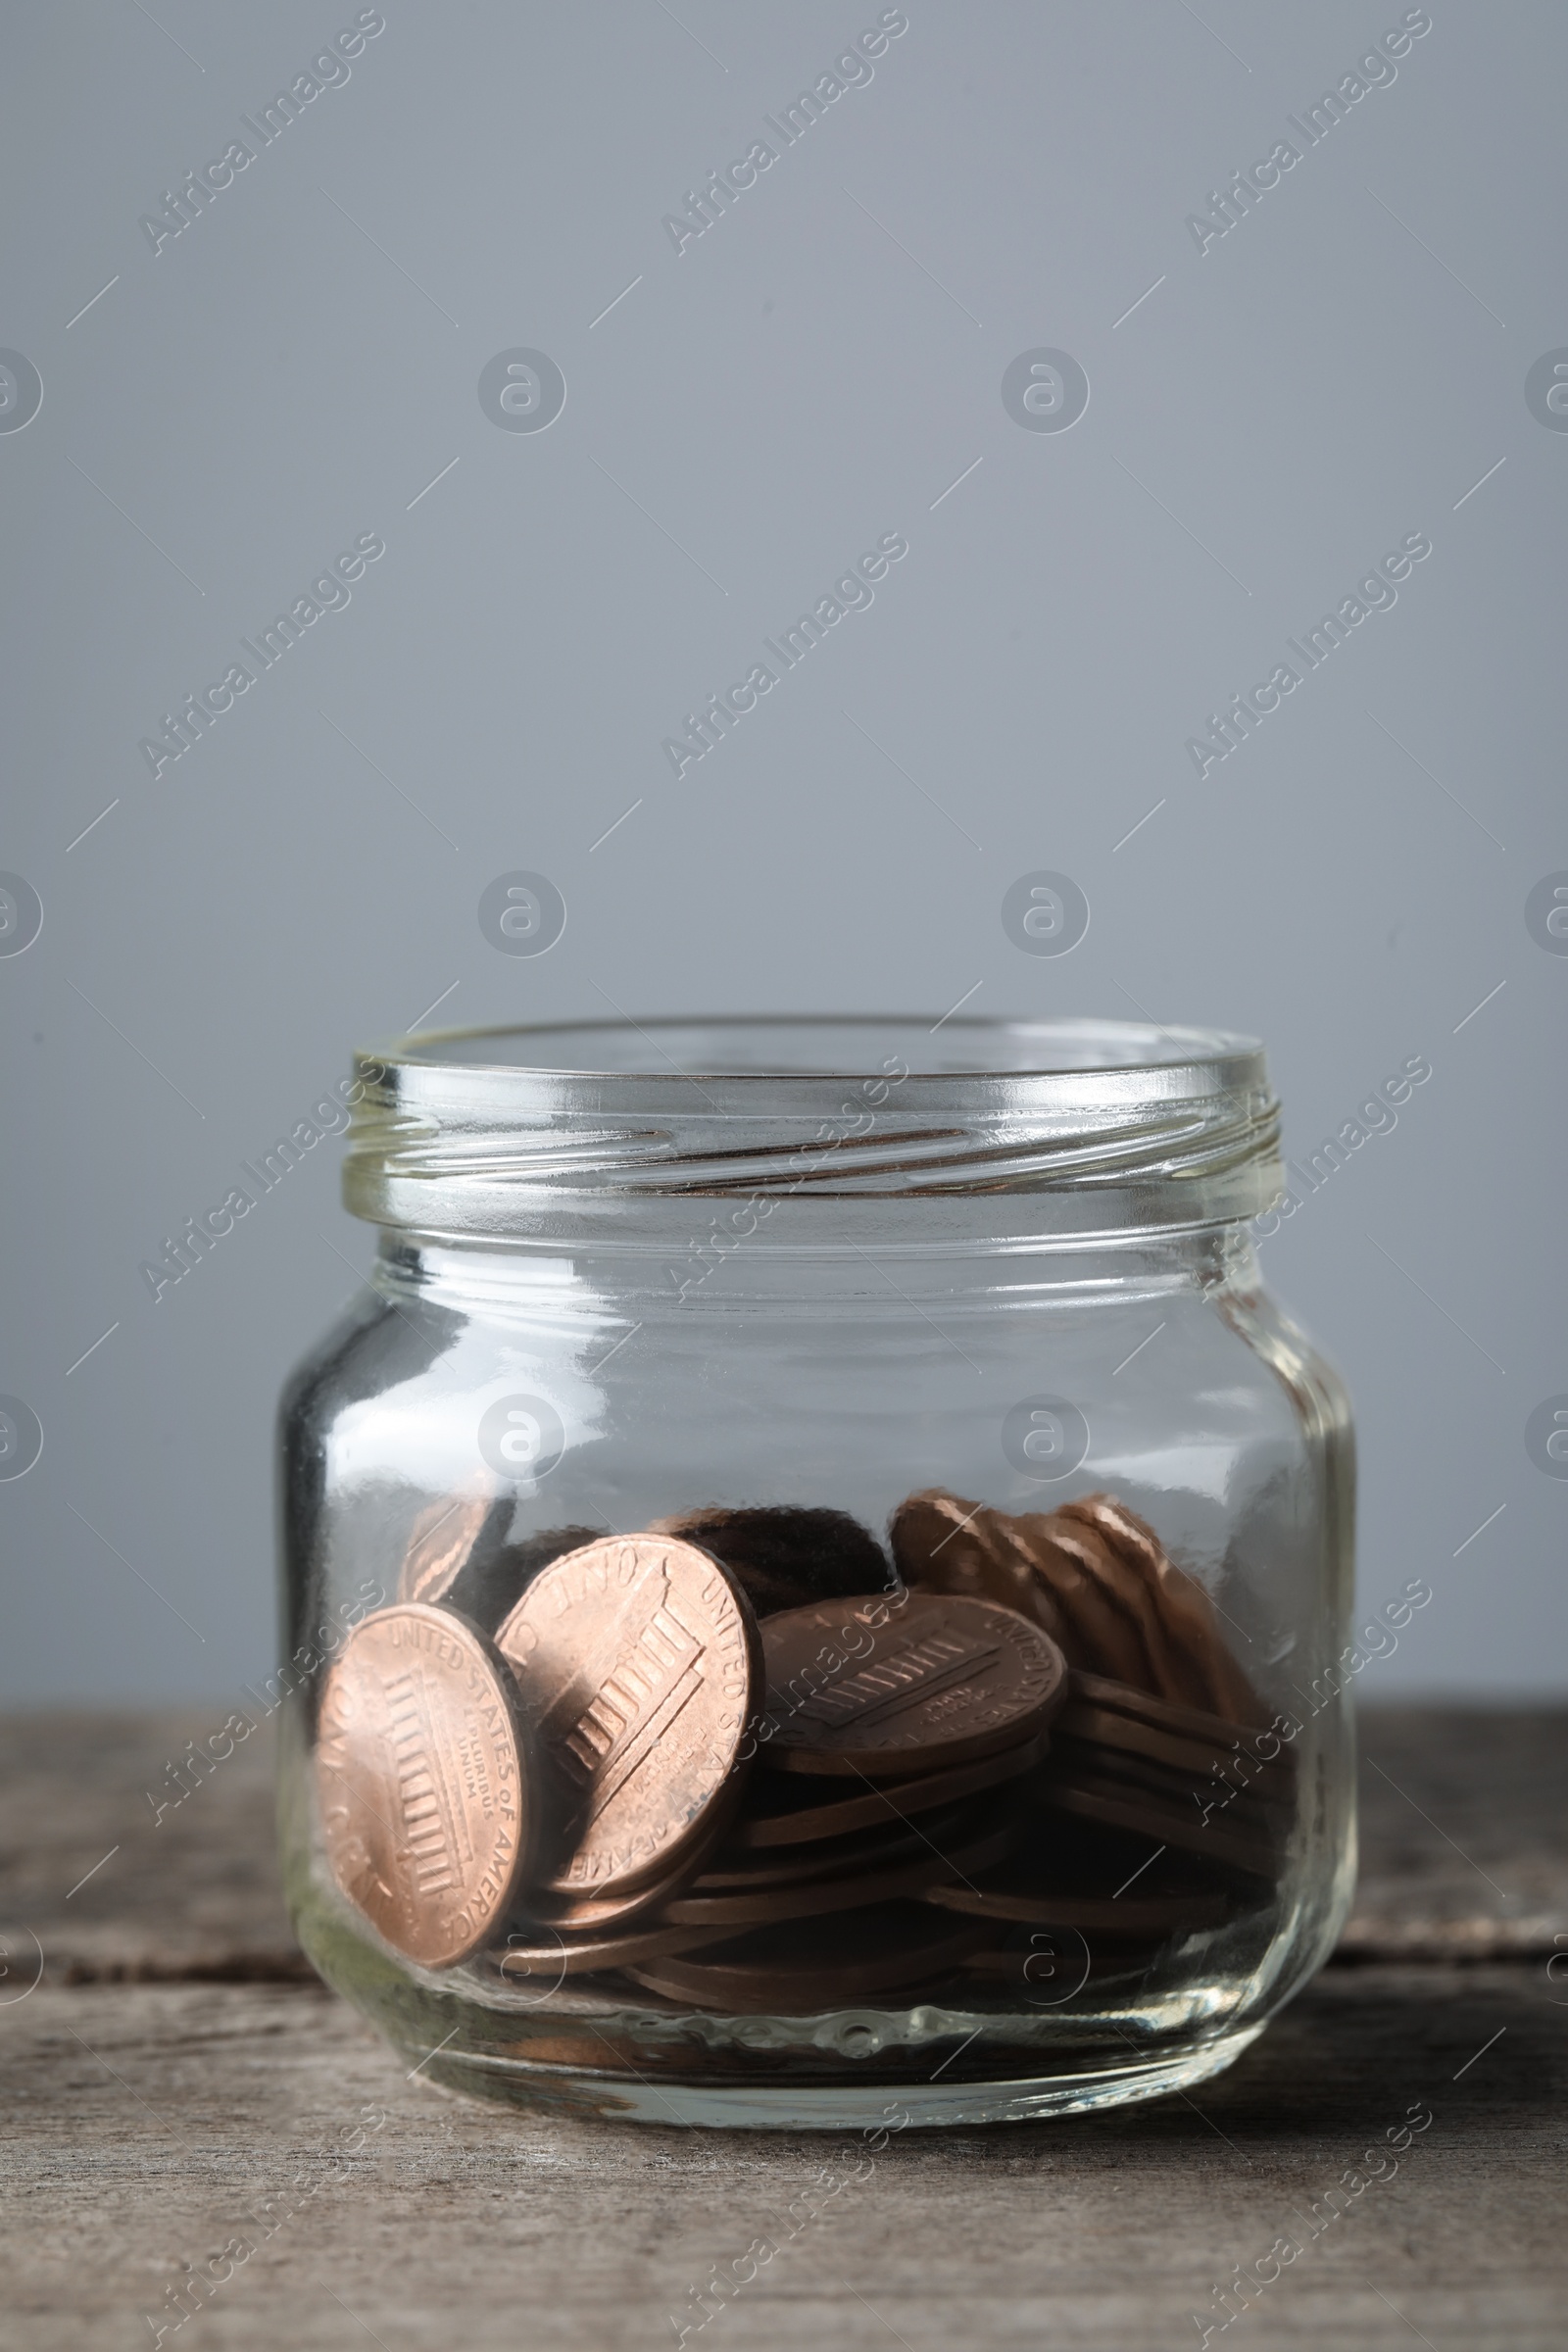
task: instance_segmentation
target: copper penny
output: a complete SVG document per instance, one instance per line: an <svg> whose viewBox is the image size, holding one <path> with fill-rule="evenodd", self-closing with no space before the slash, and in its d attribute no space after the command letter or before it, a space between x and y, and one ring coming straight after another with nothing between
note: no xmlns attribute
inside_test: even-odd
<svg viewBox="0 0 1568 2352"><path fill-rule="evenodd" d="M1192 1694L1200 1705L1206 1698L1216 1713L1251 1725L1266 1720L1266 1713L1245 1672L1237 1665L1216 1621L1213 1603L1203 1586L1173 1563L1152 1528L1115 1495L1098 1493L1063 1506L1065 1512L1093 1524L1145 1577L1173 1640L1180 1642L1199 1673L1200 1689Z"/></svg>
<svg viewBox="0 0 1568 2352"><path fill-rule="evenodd" d="M1032 1559L1038 1578L1056 1602L1069 1631L1063 1642L1072 1662L1096 1665L1131 1684L1154 1689L1153 1673L1139 1627L1109 1590L1109 1559L1092 1532L1053 1514L1021 1514L1016 1523L1017 1539Z"/></svg>
<svg viewBox="0 0 1568 2352"><path fill-rule="evenodd" d="M1141 1755L1198 1780L1210 1781L1217 1789L1252 1790L1261 1795L1288 1794L1292 1775L1281 1771L1278 1757L1266 1763L1251 1755L1240 1756L1236 1749L1184 1736L1136 1715L1094 1705L1071 1694L1054 1726L1054 1740L1088 1742Z"/></svg>
<svg viewBox="0 0 1568 2352"><path fill-rule="evenodd" d="M654 1915L663 1903L687 1888L696 1879L725 1832L727 1807L720 1803L712 1808L710 1822L683 1850L674 1867L631 1888L582 1895L563 1895L541 1888L526 1890L516 1906L518 1920L529 1929L560 1931L568 1935L597 1934Z"/></svg>
<svg viewBox="0 0 1568 2352"><path fill-rule="evenodd" d="M400 1601L435 1604L446 1598L477 1541L493 1504L486 1498L441 1497L416 1519L398 1578L397 1597Z"/></svg>
<svg viewBox="0 0 1568 2352"><path fill-rule="evenodd" d="M683 2004L745 2014L809 2015L862 2001L866 1995L942 1977L980 1944L994 1937L995 1928L981 1921L947 1918L914 1901L878 1904L839 1919L788 1923L730 1940L694 1959L672 1959L627 1967L631 1980Z"/></svg>
<svg viewBox="0 0 1568 2352"><path fill-rule="evenodd" d="M1093 1532L1053 1512L1010 1514L936 1490L909 1497L895 1514L892 1531L895 1554L910 1583L924 1590L987 1598L1009 1607L1041 1626L1057 1643L1072 1666L1094 1666L1132 1683L1153 1687L1148 1651L1137 1625L1110 1589L1114 1573L1107 1551Z"/></svg>
<svg viewBox="0 0 1568 2352"><path fill-rule="evenodd" d="M1042 1730L1067 1692L1066 1663L1050 1637L1008 1608L981 1599L905 1592L896 1601L867 1603L852 1615L843 1602L788 1612L766 1619L761 1630L768 1690L760 1753L774 1769L880 1780L913 1777L1019 1743Z"/></svg>
<svg viewBox="0 0 1568 2352"><path fill-rule="evenodd" d="M1213 1689L1207 1666L1213 1642L1200 1621L1213 1622L1204 1593L1172 1565L1152 1532L1109 1495L1098 1495L1060 1506L1053 1515L1052 1532L1056 1543L1086 1545L1099 1562L1100 1576L1124 1611L1136 1620L1151 1671L1126 1679L1172 1702L1205 1706Z"/></svg>
<svg viewBox="0 0 1568 2352"><path fill-rule="evenodd" d="M567 1935L598 1935L658 1913L662 1903L688 1886L698 1864L694 1863L633 1889L603 1896L562 1896L540 1891L530 1894L518 1913L528 1934L564 1933Z"/></svg>
<svg viewBox="0 0 1568 2352"><path fill-rule="evenodd" d="M854 1795L822 1801L816 1792L794 1777L765 1784L760 1795L754 1783L751 1801L734 1831L734 1845L745 1850L802 1847L880 1825L897 1825L970 1794L1010 1782L1032 1769L1046 1752L1047 1740L1043 1736L988 1757L908 1780L886 1782Z"/></svg>
<svg viewBox="0 0 1568 2352"><path fill-rule="evenodd" d="M909 1583L924 1589L975 1594L1014 1607L1056 1639L1072 1666L1111 1676L1177 1701L1212 1706L1251 1723L1262 1719L1255 1692L1231 1656L1204 1587L1173 1564L1151 1528L1115 1496L1095 1494L1048 1512L1007 1514L937 1489L909 1496L893 1515L892 1540L895 1561Z"/></svg>
<svg viewBox="0 0 1568 2352"><path fill-rule="evenodd" d="M1218 1754L1240 1754L1248 1764L1262 1763L1288 1781L1295 1779L1296 1766L1295 1750L1277 1735L1242 1721L1167 1701L1118 1681L1074 1669L1068 1704L1084 1702L1156 1726L1210 1745ZM1263 1741L1273 1739L1274 1752L1266 1758L1260 1752Z"/></svg>
<svg viewBox="0 0 1568 2352"><path fill-rule="evenodd" d="M1072 1823L1063 1816L1037 1816L1031 1828L1022 1829L1008 1857L1000 1866L955 1885L931 1887L924 1898L937 1906L994 1920L1091 1933L1098 1938L1132 1940L1216 1925L1237 1911L1234 1885L1222 1875L1203 1870L1186 1856L1151 1843L1140 1852L1133 1843Z"/></svg>
<svg viewBox="0 0 1568 2352"><path fill-rule="evenodd" d="M1064 1509L1052 1515L1048 1533L1055 1552L1066 1551L1080 1564L1113 1609L1131 1630L1145 1665L1133 1680L1163 1696L1180 1702L1202 1703L1209 1688L1176 1641L1140 1563L1126 1556L1093 1522Z"/></svg>
<svg viewBox="0 0 1568 2352"><path fill-rule="evenodd" d="M484 1942L506 1911L532 1845L538 1818L538 1791L516 1716L510 1677L484 1636L449 1611L407 1602L383 1609L355 1627L324 1682L319 1712L316 1774L325 1849L337 1884L395 1949L427 1968L450 1966Z"/></svg>
<svg viewBox="0 0 1568 2352"><path fill-rule="evenodd" d="M907 1583L919 1589L992 1600L1035 1621L1065 1648L1061 1612L1041 1583L1033 1562L1016 1539L1020 1521L936 1488L908 1496L894 1513L890 1533L895 1561Z"/></svg>
<svg viewBox="0 0 1568 2352"><path fill-rule="evenodd" d="M662 1876L713 1822L712 1808L739 1800L741 1759L759 1666L756 1620L730 1576L708 1555L676 1538L638 1535L603 1539L565 1555L539 1571L498 1632L497 1643L515 1674L523 1716L536 1740L550 1799L551 1838L538 1886L559 1896L610 1896Z"/></svg>

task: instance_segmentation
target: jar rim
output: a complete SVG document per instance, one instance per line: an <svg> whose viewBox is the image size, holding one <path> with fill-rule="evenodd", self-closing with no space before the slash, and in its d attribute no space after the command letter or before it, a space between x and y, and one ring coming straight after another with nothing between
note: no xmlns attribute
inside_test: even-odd
<svg viewBox="0 0 1568 2352"><path fill-rule="evenodd" d="M1080 1232L1236 1221L1257 1215L1279 1192L1279 1113L1257 1041L1222 1032L1082 1018L1024 1020L956 1013L928 1023L919 1016L727 1015L685 1021L586 1021L432 1031L358 1056L343 1192L348 1208L386 1229L507 1245L622 1230L631 1210L652 1233L655 1204L723 1197L772 1200L770 1234L793 1233L802 1216L820 1234L825 1203L898 1200L903 1233L922 1200L955 1209L964 1196L991 1196L998 1229L1008 1221L996 1197L1026 1196L1018 1230ZM577 1065L594 1039L617 1046L619 1065L607 1070ZM501 1059L501 1040L530 1058Z"/></svg>
<svg viewBox="0 0 1568 2352"><path fill-rule="evenodd" d="M1118 1018L965 1014L955 1011L929 1021L924 1014L795 1013L703 1014L463 1026L409 1034L358 1056L364 1062L526 1077L728 1082L774 1085L877 1076L886 1057L849 1051L808 1060L742 1057L752 1041L822 1038L915 1046L941 1033L991 1048L961 1059L945 1048L932 1054L928 1067L908 1066L905 1082L936 1083L967 1078L1037 1078L1195 1068L1262 1055L1262 1041L1245 1034ZM737 1049L724 1058L678 1057L665 1047L683 1039L737 1040ZM588 1059L564 1057L570 1044L620 1041L620 1051ZM513 1039L532 1054L471 1051Z"/></svg>

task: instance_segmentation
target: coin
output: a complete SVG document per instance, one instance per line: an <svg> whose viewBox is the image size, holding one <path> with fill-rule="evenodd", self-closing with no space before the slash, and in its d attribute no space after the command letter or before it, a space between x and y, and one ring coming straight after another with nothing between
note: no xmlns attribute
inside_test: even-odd
<svg viewBox="0 0 1568 2352"><path fill-rule="evenodd" d="M1082 1700L1209 1744L1218 1752L1233 1755L1239 1750L1250 1765L1255 1763L1271 1767L1288 1780L1295 1780L1296 1757L1289 1744L1270 1731L1259 1732L1256 1725L1162 1700L1113 1679L1074 1670L1069 1704ZM1274 1753L1266 1758L1260 1753L1264 1740L1274 1739Z"/></svg>
<svg viewBox="0 0 1568 2352"><path fill-rule="evenodd" d="M1073 1693L1053 1726L1055 1741L1086 1741L1147 1756L1172 1769L1206 1780L1219 1775L1219 1785L1241 1791L1252 1788L1260 1794L1287 1793L1291 1775L1280 1770L1280 1757L1266 1763L1250 1755L1243 1759L1234 1747L1184 1736L1131 1713L1086 1703Z"/></svg>
<svg viewBox="0 0 1568 2352"><path fill-rule="evenodd" d="M996 1933L986 1922L947 1918L917 1902L880 1904L826 1922L800 1920L738 1937L706 1951L700 1959L669 1959L626 1968L631 1980L680 2003L743 2014L808 2015L858 2001L869 1994L940 1977Z"/></svg>
<svg viewBox="0 0 1568 2352"><path fill-rule="evenodd" d="M858 1597L894 1588L893 1572L880 1544L858 1521L838 1509L772 1506L732 1508L714 1506L657 1523L653 1532L675 1535L710 1552L729 1569L746 1592L759 1618L834 1597Z"/></svg>
<svg viewBox="0 0 1568 2352"><path fill-rule="evenodd" d="M908 1496L894 1512L890 1532L894 1559L906 1583L922 1589L992 1600L1036 1622L1063 1647L1065 1628L1058 1607L1043 1588L1031 1560L1016 1540L1015 1524L1004 1515L936 1488Z"/></svg>
<svg viewBox="0 0 1568 2352"><path fill-rule="evenodd" d="M505 1912L533 1846L539 1820L538 1788L516 1713L510 1676L481 1633L445 1609L406 1602L382 1610L356 1625L324 1680L319 1716L316 1773L325 1851L338 1886L397 1950L425 1967L450 1966L483 1943Z"/></svg>
<svg viewBox="0 0 1568 2352"><path fill-rule="evenodd" d="M1227 1831L1271 1842L1288 1837L1292 1818L1288 1808L1273 1805L1211 1781L1202 1782L1127 1752L1075 1743L1062 1746L1054 1757L1054 1771L1066 1783L1090 1781L1118 1788L1131 1799L1171 1807L1200 1826L1219 1824Z"/></svg>
<svg viewBox="0 0 1568 2352"><path fill-rule="evenodd" d="M1095 1523L1064 1508L1052 1515L1051 1542L1055 1551L1066 1551L1081 1564L1121 1618L1131 1627L1144 1661L1143 1672L1129 1679L1161 1695L1179 1702L1200 1703L1207 1697L1208 1684L1177 1639L1139 1560L1124 1553Z"/></svg>
<svg viewBox="0 0 1568 2352"><path fill-rule="evenodd" d="M964 1883L930 1889L926 1899L939 1906L1004 1921L1094 1933L1097 1937L1127 1938L1214 1924L1237 1911L1237 1890L1227 1876L1166 1846L1059 1814L1035 1814L1033 1826L1021 1826L1008 1858L996 1869L966 1876Z"/></svg>
<svg viewBox="0 0 1568 2352"><path fill-rule="evenodd" d="M682 1858L676 1868L635 1887L608 1894L562 1895L543 1889L529 1890L515 1908L518 1921L528 1931L552 1930L569 1935L599 1934L633 1921L651 1919L666 1901L689 1886L701 1870L707 1842L702 1839Z"/></svg>
<svg viewBox="0 0 1568 2352"><path fill-rule="evenodd" d="M563 1895L538 1887L526 1890L514 1907L518 1923L525 1931L552 1930L572 1935L601 1933L636 1920L649 1922L663 1903L692 1885L724 1838L729 1808L721 1802L714 1805L701 1831L683 1848L674 1866L652 1880L639 1881L635 1887L581 1895Z"/></svg>
<svg viewBox="0 0 1568 2352"><path fill-rule="evenodd" d="M713 1823L712 1807L738 1801L743 1782L737 1770L759 1673L756 1621L729 1574L706 1554L677 1539L641 1535L601 1539L555 1561L535 1577L497 1634L498 1645L515 1674L524 1718L535 1735L549 1795L552 1842L537 1884L557 1895L612 1895L659 1877Z"/></svg>
<svg viewBox="0 0 1568 2352"><path fill-rule="evenodd" d="M1008 1868L1034 1867L1044 1886L1097 1899L1126 1899L1131 1894L1220 1894L1233 1904L1238 1897L1230 1870L1144 1833L1089 1821L1066 1812L1046 1810L1039 1801L1045 1773L1022 1785L1017 1792L1033 1821L1033 1835L1027 1827L1021 1832Z"/></svg>
<svg viewBox="0 0 1568 2352"><path fill-rule="evenodd" d="M1137 1623L1112 1592L1109 1558L1092 1531L1052 1514L1021 1514L1017 1532L1041 1581L1054 1597L1070 1630L1070 1651L1074 1664L1090 1665L1139 1688L1156 1689L1155 1670Z"/></svg>
<svg viewBox="0 0 1568 2352"><path fill-rule="evenodd" d="M1004 1857L1013 1842L1014 1827L1006 1821L959 1847L945 1852L937 1839L917 1858L884 1870L863 1870L848 1878L817 1879L757 1889L684 1893L665 1905L662 1915L668 1923L740 1927L775 1923L861 1909L867 1905L918 1895L947 1879L992 1868Z"/></svg>
<svg viewBox="0 0 1568 2352"><path fill-rule="evenodd" d="M892 1539L895 1563L907 1582L922 1589L973 1593L1013 1606L1052 1635L1075 1668L1103 1674L1182 1702L1209 1706L1250 1724L1266 1720L1251 1685L1232 1658L1204 1587L1173 1564L1152 1529L1115 1496L1096 1494L1044 1513L1007 1514L937 1489L909 1496L893 1515Z"/></svg>
<svg viewBox="0 0 1568 2352"><path fill-rule="evenodd" d="M1090 1521L1142 1573L1157 1597L1160 1613L1195 1664L1203 1685L1192 1703L1211 1705L1216 1713L1252 1725L1267 1719L1253 1687L1233 1658L1216 1623L1213 1603L1201 1584L1172 1563L1152 1529L1116 1496L1098 1493L1063 1506L1063 1512Z"/></svg>
<svg viewBox="0 0 1568 2352"><path fill-rule="evenodd" d="M1011 1610L984 1600L914 1592L848 1614L843 1602L769 1617L761 1629L767 1679L762 1755L772 1769L884 1780L916 1776L1013 1745L1041 1731L1066 1693L1066 1663L1051 1639Z"/></svg>
<svg viewBox="0 0 1568 2352"><path fill-rule="evenodd" d="M1055 1535L1091 1540L1099 1545L1128 1608L1136 1610L1147 1638L1153 1627L1150 1652L1155 1671L1141 1686L1176 1702L1204 1706L1210 1690L1205 1665L1212 1643L1212 1612L1200 1588L1173 1565L1152 1529L1109 1494L1096 1494L1061 1505L1054 1515Z"/></svg>
<svg viewBox="0 0 1568 2352"><path fill-rule="evenodd" d="M436 1604L449 1593L495 1506L490 1497L441 1497L426 1508L415 1522L397 1581L396 1593L399 1601ZM513 1505L509 1497L501 1507L502 1524L510 1520Z"/></svg>
<svg viewBox="0 0 1568 2352"><path fill-rule="evenodd" d="M909 1582L923 1590L974 1593L1012 1608L1046 1630L1073 1666L1091 1666L1146 1687L1152 1681L1148 1653L1134 1622L1110 1593L1111 1570L1095 1535L1078 1523L1063 1524L1056 1512L1008 1514L937 1491L908 1498L894 1516L894 1554Z"/></svg>
<svg viewBox="0 0 1568 2352"><path fill-rule="evenodd" d="M734 1843L744 1849L804 1845L882 1823L912 1818L964 1796L1014 1780L1030 1770L1046 1752L1047 1740L1043 1736L983 1759L907 1780L886 1782L851 1796L822 1801L817 1792L793 1777L752 1784L745 1814L735 1827Z"/></svg>

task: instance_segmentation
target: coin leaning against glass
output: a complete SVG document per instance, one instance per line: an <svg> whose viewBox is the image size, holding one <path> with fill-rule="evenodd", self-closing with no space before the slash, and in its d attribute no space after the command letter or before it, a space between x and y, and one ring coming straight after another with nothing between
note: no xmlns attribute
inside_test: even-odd
<svg viewBox="0 0 1568 2352"><path fill-rule="evenodd" d="M488 1496L444 1498L428 1506L416 1521L398 1577L397 1595L400 1600L438 1603L446 1598L476 1542L493 1505Z"/></svg>
<svg viewBox="0 0 1568 2352"><path fill-rule="evenodd" d="M988 1599L908 1592L892 1601L824 1604L769 1617L760 1629L767 1676L762 1756L773 1769L883 1780L932 1771L1022 1741L1042 1729L1067 1694L1066 1659L1048 1635L1013 1611Z"/></svg>
<svg viewBox="0 0 1568 2352"><path fill-rule="evenodd" d="M661 1875L713 1826L713 1808L739 1801L741 1762L754 1690L761 1684L756 1618L732 1577L710 1557L680 1539L641 1534L600 1540L559 1558L535 1577L498 1632L497 1643L515 1677L522 1715L536 1740L551 1813L550 1835L537 1885L560 1896L607 1896Z"/></svg>
<svg viewBox="0 0 1568 2352"><path fill-rule="evenodd" d="M356 1626L323 1682L315 1772L325 1846L337 1885L397 1951L426 1967L450 1967L488 1939L529 1864L539 1826L539 1792L509 1674L485 1637L447 1609L406 1602L382 1610Z"/></svg>

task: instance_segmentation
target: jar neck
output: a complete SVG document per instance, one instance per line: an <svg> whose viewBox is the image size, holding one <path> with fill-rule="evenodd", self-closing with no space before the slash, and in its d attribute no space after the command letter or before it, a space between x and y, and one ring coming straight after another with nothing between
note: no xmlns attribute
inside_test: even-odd
<svg viewBox="0 0 1568 2352"><path fill-rule="evenodd" d="M1243 1294L1256 1288L1261 1277L1250 1232L1241 1223L1068 1239L1004 1241L992 1235L939 1246L899 1233L897 1218L867 1221L864 1240L791 1247L694 1221L677 1245L564 1248L452 1244L383 1230L371 1283L388 1300L422 1303L476 1317L602 1312L607 1302L633 1313L729 1314L748 1309L871 1313L902 1317L922 1301L1018 1303L1045 1298L1089 1302L1101 1297Z"/></svg>

